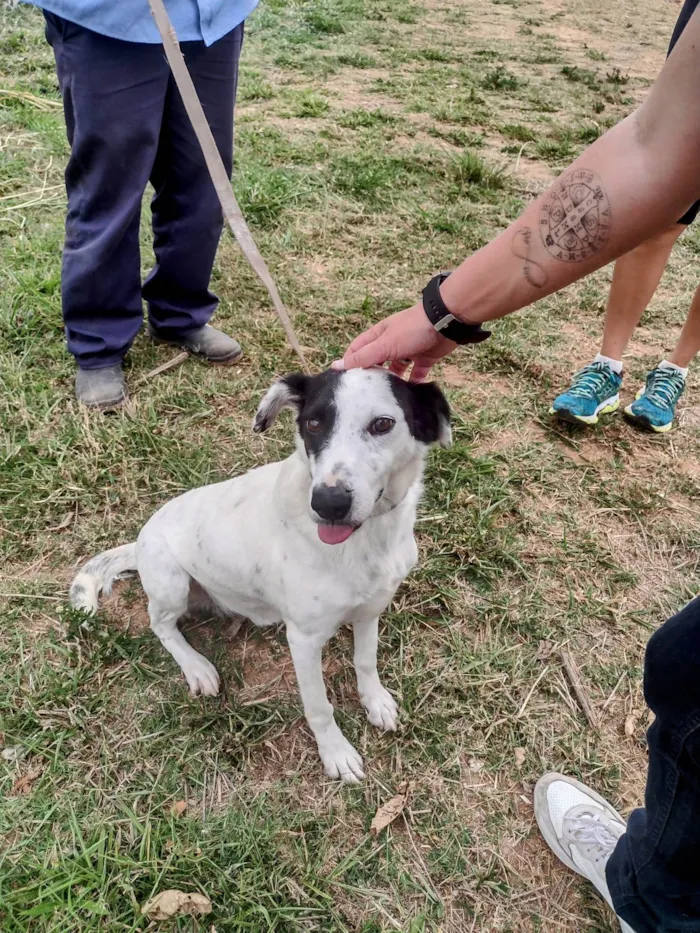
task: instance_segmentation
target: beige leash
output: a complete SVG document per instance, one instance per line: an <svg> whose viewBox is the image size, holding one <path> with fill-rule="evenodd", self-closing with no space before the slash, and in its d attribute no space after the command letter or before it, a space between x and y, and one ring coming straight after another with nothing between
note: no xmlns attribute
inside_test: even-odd
<svg viewBox="0 0 700 933"><path fill-rule="evenodd" d="M228 176L180 48L177 37L162 0L149 0L150 8L163 42L164 51L202 151L225 216L238 243L252 268L266 287L291 345L299 358L304 372L309 374L309 369L289 316L266 264L260 253L237 202Z"/></svg>

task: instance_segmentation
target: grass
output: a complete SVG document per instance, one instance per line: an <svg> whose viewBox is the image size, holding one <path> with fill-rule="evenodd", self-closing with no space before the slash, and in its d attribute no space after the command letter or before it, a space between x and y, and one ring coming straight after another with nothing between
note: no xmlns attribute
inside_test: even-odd
<svg viewBox="0 0 700 933"><path fill-rule="evenodd" d="M505 185L505 175L503 169L491 166L480 156L467 150L455 159L451 168L451 174L460 192L473 187L482 191L490 191L502 189Z"/></svg>
<svg viewBox="0 0 700 933"><path fill-rule="evenodd" d="M583 68L576 66L565 65L561 70L562 75L571 82L576 83L581 83L592 90L597 90L600 86L600 81L597 74L589 69Z"/></svg>
<svg viewBox="0 0 700 933"><path fill-rule="evenodd" d="M87 416L75 407L60 315L60 255L64 210L62 175L67 149L52 60L35 10L5 6L0 13L0 87L15 96L0 96L0 437L2 445L0 691L0 926L4 933L120 933L148 929L139 907L155 892L170 887L207 892L214 906L210 918L178 920L170 927L184 932L459 933L609 933L617 928L610 914L575 877L555 866L532 825L531 788L542 771L558 767L589 781L625 811L640 803L645 766L641 666L648 634L698 590L698 394L693 379L681 403L681 429L670 438L642 437L617 418L587 433L552 425L545 413L552 397L597 349L610 269L496 326L490 342L455 355L437 374L455 409L455 446L432 457L417 531L422 559L381 624L380 664L386 684L400 699L404 722L397 736L381 736L367 726L354 692L349 637L342 632L327 652L327 681L343 728L365 756L369 777L362 788L342 788L324 779L300 707L283 635L244 627L233 639L215 622L187 622L188 637L222 670L227 691L214 701L189 700L177 669L150 636L139 582L123 582L89 626L66 607L66 586L82 559L133 537L157 506L181 492L287 454L293 441L287 420L262 441L248 429L256 403L275 375L296 367L263 291L228 237L223 240L212 287L222 297L217 321L240 337L248 357L234 370L211 369L192 361L157 377L142 379L172 353L139 337L127 361L132 405L115 417ZM248 24L238 103L236 191L315 369L324 368L365 325L414 301L429 275L489 241L573 157L639 100L663 58L675 11L624 1L601 12L567 8L555 16L543 4L453 0L428 7L396 0L266 0ZM674 339L697 282L698 232L692 228L675 249L665 280L630 348L624 393L630 393ZM551 650L562 644L575 656L604 727L590 733ZM416 783L406 814L377 839L368 833L373 812L408 778ZM144 273L151 262L147 209L143 219ZM623 733L629 712L639 713L635 736Z"/></svg>
<svg viewBox="0 0 700 933"><path fill-rule="evenodd" d="M496 91L516 91L522 82L504 66L500 65L486 74L482 81L482 87L489 90Z"/></svg>
<svg viewBox="0 0 700 933"><path fill-rule="evenodd" d="M372 110L368 110L362 108L340 112L337 122L340 127L354 129L375 127L396 122L396 117L389 113L384 112L379 108Z"/></svg>

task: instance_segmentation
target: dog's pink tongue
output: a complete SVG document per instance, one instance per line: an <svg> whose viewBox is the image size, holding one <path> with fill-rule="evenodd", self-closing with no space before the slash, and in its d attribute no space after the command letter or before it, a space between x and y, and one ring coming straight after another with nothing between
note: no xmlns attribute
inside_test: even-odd
<svg viewBox="0 0 700 933"><path fill-rule="evenodd" d="M346 525L318 525L318 533L319 537L322 542L331 545L336 545L344 542L352 535L355 530L354 526Z"/></svg>

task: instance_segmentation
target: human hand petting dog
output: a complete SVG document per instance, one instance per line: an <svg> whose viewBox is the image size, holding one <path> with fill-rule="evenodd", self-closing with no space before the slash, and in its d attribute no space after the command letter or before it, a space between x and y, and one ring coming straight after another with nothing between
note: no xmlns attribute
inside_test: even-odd
<svg viewBox="0 0 700 933"><path fill-rule="evenodd" d="M453 351L458 344L441 336L431 323L424 311L422 301L413 306L390 316L363 333L351 343L343 358L333 363L333 369L369 368L389 362L391 372L403 377L411 366L410 381L417 382L424 381L433 365Z"/></svg>

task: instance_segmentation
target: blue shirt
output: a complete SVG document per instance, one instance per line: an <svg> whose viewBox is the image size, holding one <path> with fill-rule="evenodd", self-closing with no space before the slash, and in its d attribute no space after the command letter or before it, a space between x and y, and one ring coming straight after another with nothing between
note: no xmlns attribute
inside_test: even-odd
<svg viewBox="0 0 700 933"><path fill-rule="evenodd" d="M148 0L24 0L58 16L106 36L132 42L159 44L161 39L150 11ZM166 9L180 41L204 41L205 45L210 45L238 26L257 6L258 0L164 0Z"/></svg>

